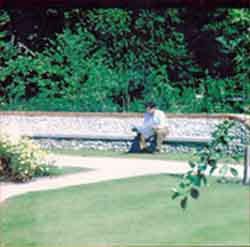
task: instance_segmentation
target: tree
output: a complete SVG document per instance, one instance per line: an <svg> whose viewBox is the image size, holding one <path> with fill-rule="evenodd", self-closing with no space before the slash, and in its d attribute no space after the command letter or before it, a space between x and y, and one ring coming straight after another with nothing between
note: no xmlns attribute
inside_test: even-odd
<svg viewBox="0 0 250 247"><path fill-rule="evenodd" d="M177 188L173 189L172 199L180 198L180 205L184 210L187 206L188 199L191 195L191 198L196 199L200 196L200 188L207 185L207 177L213 174L217 169L222 176L222 181L226 180L226 174L230 171L233 176L236 177L238 176L238 172L234 167L230 167L227 163L219 167L218 163L222 158L226 156L231 157L232 160L238 161L239 156L235 153L230 150L230 144L235 138L233 134L231 133L231 129L235 126L235 122L227 120L226 119L223 123L218 125L216 130L212 134L213 139L205 148L197 153L198 157L198 161L189 161L190 170L185 174L183 175L182 179ZM246 151L246 159L244 167L244 173L243 184L249 185L249 145L245 139Z"/></svg>
<svg viewBox="0 0 250 247"><path fill-rule="evenodd" d="M245 54L249 54L249 10L239 9L222 9L197 11L190 9L127 10L123 9L79 9L61 10L51 9L44 9L38 13L28 10L0 11L0 19L1 42L0 65L2 69L0 77L0 94L3 110L19 109L34 110L98 111L142 111L142 106L147 98L156 98L160 107L164 110L170 112L235 112L242 113L249 104L249 58ZM88 63L97 64L105 79L95 80L101 76L98 70L84 70ZM96 89L104 91L99 104L96 104L97 94ZM94 101L86 104L87 97L82 96L81 89L94 97L87 98ZM96 109L82 106L97 105ZM97 83L103 83L107 86L97 86ZM50 95L49 101L46 95ZM57 45L61 50L56 49Z"/></svg>

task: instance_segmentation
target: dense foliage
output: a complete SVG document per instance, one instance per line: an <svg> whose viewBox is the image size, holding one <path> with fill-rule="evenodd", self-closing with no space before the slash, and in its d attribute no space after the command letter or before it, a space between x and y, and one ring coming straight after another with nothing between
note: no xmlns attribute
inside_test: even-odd
<svg viewBox="0 0 250 247"><path fill-rule="evenodd" d="M26 138L22 138L17 134L15 132L9 133L3 130L1 126L0 135L0 178L17 182L24 182L29 180L34 177L39 176L46 176L50 175L54 167L51 161L47 160L47 153L43 150L38 145L34 143L30 140Z"/></svg>
<svg viewBox="0 0 250 247"><path fill-rule="evenodd" d="M250 65L249 51L250 43L250 9L217 9L212 11L204 10L184 9L142 10L106 9L81 10L77 9L63 11L63 21L59 10L50 9L40 16L41 22L34 19L27 19L23 27L15 24L15 17L21 13L0 11L0 109L25 110L82 111L143 111L143 103L153 98L163 110L170 112L242 112L250 106L250 75L249 71ZM47 17L50 22L44 24ZM32 29L26 26L32 24ZM22 15L29 17L26 12ZM56 15L60 16L57 21ZM56 36L53 31L57 32Z"/></svg>

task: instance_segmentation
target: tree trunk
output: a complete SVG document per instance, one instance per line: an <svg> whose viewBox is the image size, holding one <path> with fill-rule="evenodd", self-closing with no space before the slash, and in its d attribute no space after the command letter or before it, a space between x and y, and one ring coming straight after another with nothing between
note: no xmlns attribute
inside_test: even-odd
<svg viewBox="0 0 250 247"><path fill-rule="evenodd" d="M248 145L250 144L246 145L245 150L244 168L244 171L243 184L248 185L250 185L250 145Z"/></svg>

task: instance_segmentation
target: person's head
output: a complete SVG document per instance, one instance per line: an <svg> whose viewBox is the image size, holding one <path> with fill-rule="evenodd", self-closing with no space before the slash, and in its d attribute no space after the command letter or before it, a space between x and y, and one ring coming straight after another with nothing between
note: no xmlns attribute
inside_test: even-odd
<svg viewBox="0 0 250 247"><path fill-rule="evenodd" d="M153 114L157 107L155 103L153 102L149 102L145 104L146 110L148 113Z"/></svg>

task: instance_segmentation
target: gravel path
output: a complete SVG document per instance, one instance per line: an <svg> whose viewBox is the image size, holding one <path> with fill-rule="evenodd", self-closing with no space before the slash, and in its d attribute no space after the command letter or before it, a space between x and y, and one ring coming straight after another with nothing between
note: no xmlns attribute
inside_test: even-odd
<svg viewBox="0 0 250 247"><path fill-rule="evenodd" d="M29 192L47 190L92 183L104 181L145 175L166 173L171 174L181 174L185 172L189 169L189 165L185 162L158 160L132 159L132 158L127 159L123 158L110 158L104 157L100 158L94 157L81 157L61 155L54 155L50 157L55 160L57 166L73 166L93 169L90 171L67 175L59 177L45 178L41 178L33 180L30 182L22 184L6 183L0 183L0 201L3 201L11 197ZM243 166L236 166L241 178L243 173ZM214 175L218 177L218 174Z"/></svg>

